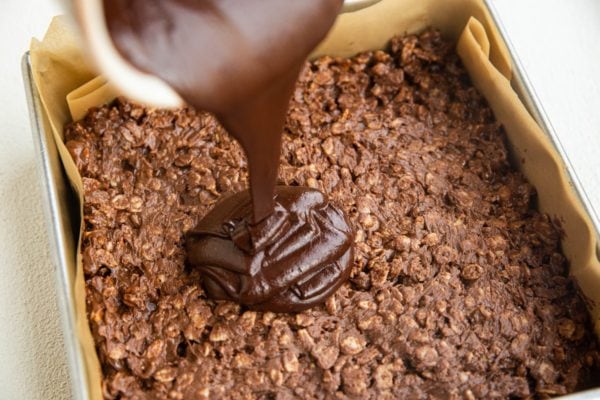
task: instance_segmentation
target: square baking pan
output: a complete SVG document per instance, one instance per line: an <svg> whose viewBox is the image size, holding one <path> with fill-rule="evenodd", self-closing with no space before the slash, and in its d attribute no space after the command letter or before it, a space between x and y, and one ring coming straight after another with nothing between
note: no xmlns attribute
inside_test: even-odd
<svg viewBox="0 0 600 400"><path fill-rule="evenodd" d="M39 94L32 76L30 59L28 51L22 58L22 71L29 109L37 164L44 197L43 201L46 221L50 242L52 262L54 267L57 296L62 319L66 354L71 376L73 399L89 399L89 394L85 371L85 358L76 334L77 318L72 300L75 271L70 270L69 266L76 257L78 232L80 222L78 201L72 190L65 174ZM550 141L561 158L572 186L594 226L596 239L600 230L600 220L569 160L560 141L534 91L521 64L516 56L508 34L499 20L490 0L483 1L497 29L508 50L513 69L511 84L513 88ZM599 388L560 397L567 400L600 399L600 381ZM596 251L600 259L600 248L597 242Z"/></svg>

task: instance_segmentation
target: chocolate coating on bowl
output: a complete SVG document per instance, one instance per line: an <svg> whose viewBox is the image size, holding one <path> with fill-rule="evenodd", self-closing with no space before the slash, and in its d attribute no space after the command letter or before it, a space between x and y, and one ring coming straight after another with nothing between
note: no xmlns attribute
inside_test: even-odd
<svg viewBox="0 0 600 400"><path fill-rule="evenodd" d="M214 299L231 300L249 306L253 309L286 312L303 310L323 301L347 279L352 265L352 231L342 212L331 204L323 193L313 189L300 187L279 186L276 190L275 209L271 216L257 224L251 224L251 199L248 190L223 198L187 236L187 247L189 262L195 267L201 269L206 293Z"/></svg>

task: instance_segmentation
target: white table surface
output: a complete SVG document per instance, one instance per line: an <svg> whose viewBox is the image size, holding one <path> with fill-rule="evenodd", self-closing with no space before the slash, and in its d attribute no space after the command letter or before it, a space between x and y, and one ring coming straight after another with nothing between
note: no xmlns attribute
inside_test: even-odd
<svg viewBox="0 0 600 400"><path fill-rule="evenodd" d="M0 65L0 257L0 400L43 399L68 399L70 391L54 290L54 276L49 256L47 235L42 214L41 197L20 70L20 58L32 36L41 37L52 15L60 13L61 8L56 0L3 0L0 9L0 52L3 56ZM495 0L496 6L532 82L580 179L584 184L595 207L600 210L600 159L597 155L600 147L600 0Z"/></svg>

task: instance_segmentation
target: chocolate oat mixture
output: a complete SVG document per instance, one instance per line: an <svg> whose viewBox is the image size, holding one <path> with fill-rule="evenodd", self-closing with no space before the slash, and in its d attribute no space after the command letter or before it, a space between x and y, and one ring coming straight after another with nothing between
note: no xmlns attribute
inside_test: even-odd
<svg viewBox="0 0 600 400"><path fill-rule="evenodd" d="M389 51L367 52L350 59L325 57L307 64L301 76L288 115L280 175L280 183L320 188L347 214L355 230L355 258L351 279L323 305L298 314L255 313L232 303L206 300L198 272L185 264L184 235L209 211L219 196L247 188L246 161L241 149L209 114L188 109L173 111L147 109L122 99L90 111L85 119L66 128L67 145L83 177L85 229L82 248L89 320L104 375L102 385L105 399L153 399L470 398L547 397L575 390L599 362L598 349L583 302L568 274L568 265L560 250L561 229L547 216L535 211L535 189L509 165L504 133L482 96L474 89L452 48L434 31L392 40Z"/></svg>

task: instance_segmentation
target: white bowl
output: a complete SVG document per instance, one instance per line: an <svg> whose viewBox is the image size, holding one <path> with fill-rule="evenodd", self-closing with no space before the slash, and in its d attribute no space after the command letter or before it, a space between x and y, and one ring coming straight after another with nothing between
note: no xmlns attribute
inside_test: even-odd
<svg viewBox="0 0 600 400"><path fill-rule="evenodd" d="M122 93L131 99L156 107L175 108L183 105L184 101L172 87L164 81L156 76L142 71L135 67L122 57L114 45L109 33L104 13L103 0L71 0L70 4L77 20L85 43L91 58L100 72ZM372 5L381 0L345 0L343 5L342 12L352 12Z"/></svg>

